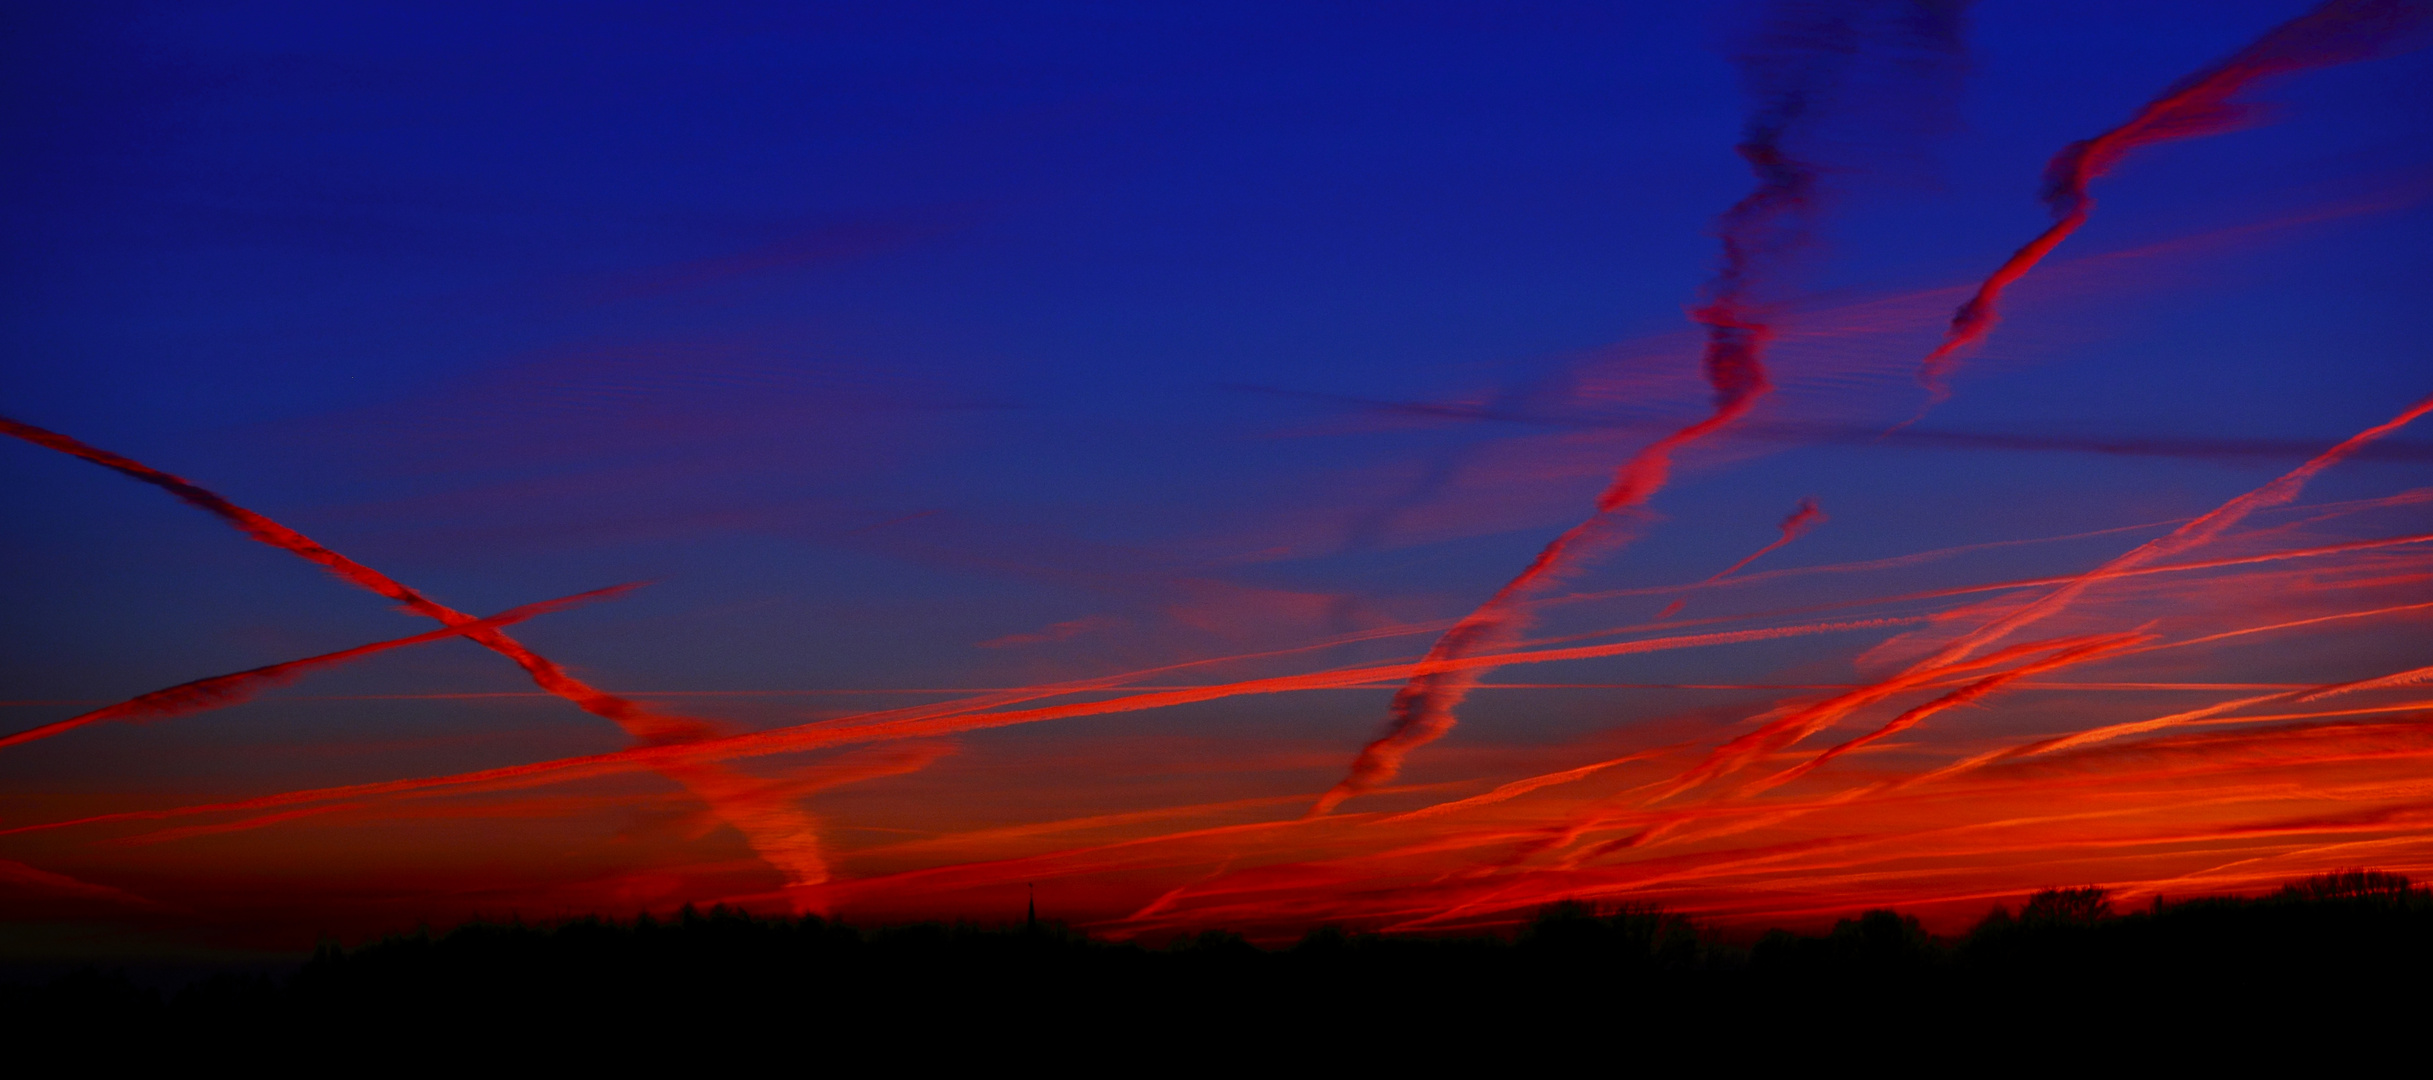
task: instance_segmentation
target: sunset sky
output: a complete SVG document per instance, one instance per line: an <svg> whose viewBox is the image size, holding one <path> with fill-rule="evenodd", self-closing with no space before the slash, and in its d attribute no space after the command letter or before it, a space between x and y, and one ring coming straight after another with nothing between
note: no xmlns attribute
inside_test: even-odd
<svg viewBox="0 0 2433 1080"><path fill-rule="evenodd" d="M2256 889L2337 866L2433 871L2433 417L2433 50L2425 0L1823 0L1731 5L18 4L0 34L7 274L0 467L0 956L257 956L482 913L537 918L718 903L863 921L1042 914L1115 939L1220 925L1276 940L1321 923L1433 933L1498 929L1559 898L1660 903L1728 927L1805 926L1891 904L1948 931L2041 886L2103 884L2123 899ZM191 682L419 636L408 644L124 702Z"/></svg>

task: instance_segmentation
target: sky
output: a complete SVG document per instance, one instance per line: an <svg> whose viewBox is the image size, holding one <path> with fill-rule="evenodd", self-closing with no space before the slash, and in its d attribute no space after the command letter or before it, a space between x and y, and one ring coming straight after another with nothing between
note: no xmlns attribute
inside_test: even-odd
<svg viewBox="0 0 2433 1080"><path fill-rule="evenodd" d="M4 253L1 471L0 957L274 955L418 924L721 904L871 922L1044 914L1114 939L1220 926L1279 940L1321 923L1416 933L1494 931L1557 899L1661 904L1727 927L1804 926L1890 904L1948 931L2040 887L2102 884L2124 901L2261 888L2338 866L2433 874L2433 634L2433 364L2433 58L2422 0L1755 1L1724 5L17 4L0 21Z"/></svg>

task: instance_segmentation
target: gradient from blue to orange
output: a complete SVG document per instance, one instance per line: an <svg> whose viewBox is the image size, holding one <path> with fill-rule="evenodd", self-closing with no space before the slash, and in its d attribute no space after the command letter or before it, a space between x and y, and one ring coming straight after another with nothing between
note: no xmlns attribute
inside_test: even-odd
<svg viewBox="0 0 2433 1080"><path fill-rule="evenodd" d="M953 723L731 763L816 820L830 880L792 886L725 817L650 770L207 812L0 834L0 950L263 948L508 909L533 916L721 901L881 918L1009 915L1036 881L1043 909L1115 935L1219 924L1283 935L1322 920L1430 929L1491 926L1558 895L1649 899L1752 926L1895 902L1949 922L2033 886L2100 881L2133 893L2237 888L2343 864L2433 869L2417 699L2406 683L2299 702L2311 689L2423 667L2426 545L2406 543L2107 582L2016 641L2118 647L2011 683L1778 787L1650 800L1728 741L1904 667L2038 591L1915 595L2089 570L2292 469L2433 391L2426 355L2433 54L2407 49L2267 80L2238 130L2140 148L2096 182L2090 222L2004 298L2002 320L1924 420L1917 366L1976 282L2051 220L2035 195L2046 159L2310 7L2305 2L1976 4L1949 69L1853 78L1790 145L1820 176L1811 227L1765 281L1774 393L1677 460L1669 484L1537 604L1523 650L1721 633L1735 640L1496 668L1389 786L1302 820L1377 730L1410 662L1590 509L1620 463L1709 408L1693 308L1717 270L1716 218L1753 184L1734 148L1752 105L1733 62L1784 15L1770 5L937 7L26 5L6 32L7 348L0 412L187 478L476 615L629 581L647 588L517 625L515 636L593 685L739 733L1093 679L1015 710L1364 666L1368 677L979 730ZM4 727L28 729L163 687L432 629L152 488L17 440L0 447ZM615 752L628 741L473 642L445 639L314 672L251 702L147 724L107 723L0 750L0 829ZM2426 433L2398 430L2176 563L2433 533ZM1972 756L2251 698L2242 709L1905 786ZM1888 695L1738 782L1794 766L1992 668ZM1722 583L1685 589L1765 546L1804 497L1827 518Z"/></svg>

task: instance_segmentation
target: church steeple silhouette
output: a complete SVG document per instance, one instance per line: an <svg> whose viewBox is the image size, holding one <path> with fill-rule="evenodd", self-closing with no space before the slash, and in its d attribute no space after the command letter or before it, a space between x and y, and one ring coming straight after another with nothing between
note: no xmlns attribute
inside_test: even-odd
<svg viewBox="0 0 2433 1080"><path fill-rule="evenodd" d="M1036 933L1036 911L1035 884L1026 883L1026 887L1029 891L1029 898L1027 907L1025 928L1027 933Z"/></svg>

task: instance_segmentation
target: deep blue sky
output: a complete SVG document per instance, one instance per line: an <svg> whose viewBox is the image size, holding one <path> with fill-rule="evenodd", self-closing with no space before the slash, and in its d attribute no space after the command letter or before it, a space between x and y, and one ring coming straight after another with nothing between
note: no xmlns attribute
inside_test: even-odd
<svg viewBox="0 0 2433 1080"><path fill-rule="evenodd" d="M908 512L960 514L938 558L972 560L1008 520L1051 549L1066 535L1160 552L1177 569L1246 556L1222 519L1364 498L1312 473L1427 460L1510 427L1304 435L1332 407L1239 390L1244 385L1392 400L1541 392L1611 343L1675 330L1715 260L1710 220L1749 184L1731 149L1747 105L1727 57L1757 9L1658 4L1505 8L973 5L867 12L857 8L21 4L7 32L7 411L212 482L271 511L361 517L358 543L389 544L510 602L565 559L682 576L682 554L609 555L571 526L644 532L681 550L781 536L786 566L871 557L840 534ZM2067 251L2082 256L2324 214L2085 284L2042 326L2032 296L1938 421L1989 430L2332 439L2379 415L2423 371L2428 67L2424 53L2280 79L2260 93L2276 123L2145 151L2098 186L2098 219ZM1930 110L1858 101L1825 125L1833 201L1783 295L1823 303L1963 283L2043 224L2033 189L2042 161L2303 4L1988 4L1974 14L1967 77ZM111 641L162 583L57 565L81 550L97 565L156 562L149 522L208 533L170 507L20 451L0 466L21 508L9 542L34 573L12 579L13 634L38 656L96 603ZM1598 483L1587 471L1473 572L1479 587ZM1836 502L1949 482L1946 464L1910 456ZM1831 453L1749 494L1765 515L1843 464ZM1915 404L1888 383L1883 400L1836 407L1894 420ZM783 517L754 530L666 522L685 515ZM621 399L659 427L575 413ZM2052 465L1968 454L1962 474ZM479 502L426 522L414 498ZM1887 353L1932 340L1927 317ZM1338 566L1288 578L1324 591Z"/></svg>

